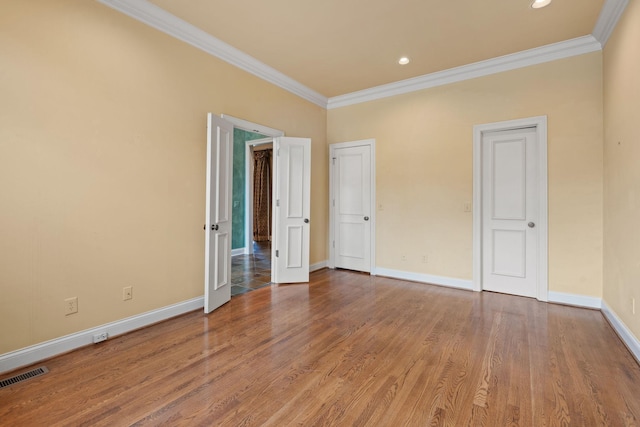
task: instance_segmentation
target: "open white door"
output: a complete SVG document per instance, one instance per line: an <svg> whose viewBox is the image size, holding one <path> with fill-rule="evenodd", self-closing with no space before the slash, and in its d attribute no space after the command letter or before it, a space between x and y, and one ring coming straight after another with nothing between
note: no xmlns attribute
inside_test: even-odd
<svg viewBox="0 0 640 427"><path fill-rule="evenodd" d="M274 227L272 246L272 283L297 283L309 281L310 198L310 168L311 140L307 138L278 137L274 139L274 177L275 185L273 209Z"/></svg>
<svg viewBox="0 0 640 427"><path fill-rule="evenodd" d="M232 218L231 214L232 186L233 124L210 113L208 117L207 140L206 197L205 242L205 288L204 307L205 313L209 313L230 300L231 278L231 232Z"/></svg>

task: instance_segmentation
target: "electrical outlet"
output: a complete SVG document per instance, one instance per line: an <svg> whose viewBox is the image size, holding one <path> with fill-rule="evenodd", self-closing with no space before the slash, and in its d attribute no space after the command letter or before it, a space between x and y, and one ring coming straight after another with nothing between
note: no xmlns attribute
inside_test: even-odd
<svg viewBox="0 0 640 427"><path fill-rule="evenodd" d="M65 315L67 315L74 314L78 312L78 298L76 297L71 297L73 298L68 298L64 300L65 304Z"/></svg>
<svg viewBox="0 0 640 427"><path fill-rule="evenodd" d="M101 332L103 333L95 334L93 337L93 341L94 343L98 343L104 341L108 339L108 333L106 332Z"/></svg>
<svg viewBox="0 0 640 427"><path fill-rule="evenodd" d="M128 286L123 288L123 300L131 300L132 298L132 286Z"/></svg>
<svg viewBox="0 0 640 427"><path fill-rule="evenodd" d="M428 264L428 255L423 255L422 258L422 262L426 264L427 262Z"/></svg>

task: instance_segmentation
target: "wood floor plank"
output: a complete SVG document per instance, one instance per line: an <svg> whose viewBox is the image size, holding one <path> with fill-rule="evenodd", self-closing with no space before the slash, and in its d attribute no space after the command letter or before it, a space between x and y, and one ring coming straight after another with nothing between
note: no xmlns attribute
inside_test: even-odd
<svg viewBox="0 0 640 427"><path fill-rule="evenodd" d="M194 312L46 361L50 373L0 390L0 424L22 426L154 426L158 425L193 426L505 426L637 426L640 418L640 368L599 311L542 303L532 299L491 293L476 293L347 272L325 270L311 274L310 284L269 286L238 296L212 314Z"/></svg>

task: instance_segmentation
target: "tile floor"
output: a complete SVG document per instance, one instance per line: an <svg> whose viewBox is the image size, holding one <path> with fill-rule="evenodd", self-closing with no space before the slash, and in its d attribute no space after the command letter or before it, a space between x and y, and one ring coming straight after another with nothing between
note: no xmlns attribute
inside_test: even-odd
<svg viewBox="0 0 640 427"><path fill-rule="evenodd" d="M239 255L232 257L231 296L240 295L262 287L268 286L271 282L271 247L270 242L254 242L253 247L254 253L251 255Z"/></svg>

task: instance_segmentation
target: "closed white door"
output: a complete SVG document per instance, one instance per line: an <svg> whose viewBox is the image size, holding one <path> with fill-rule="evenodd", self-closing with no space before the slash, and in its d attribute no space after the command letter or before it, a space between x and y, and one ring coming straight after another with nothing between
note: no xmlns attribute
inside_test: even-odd
<svg viewBox="0 0 640 427"><path fill-rule="evenodd" d="M306 138L278 137L274 139L274 196L273 211L274 225L272 247L272 283L297 283L309 281L310 210L310 170L311 140Z"/></svg>
<svg viewBox="0 0 640 427"><path fill-rule="evenodd" d="M232 218L231 214L232 186L233 124L210 113L208 117L207 140L206 197L205 242L205 290L204 307L205 313L209 313L230 300L231 276L231 232Z"/></svg>
<svg viewBox="0 0 640 427"><path fill-rule="evenodd" d="M535 128L483 133L482 142L482 275L483 289L493 291L536 298L538 278L538 230L536 226L538 211L537 183L538 159L538 138Z"/></svg>
<svg viewBox="0 0 640 427"><path fill-rule="evenodd" d="M332 158L333 192L332 204L334 220L334 259L335 267L366 272L371 272L371 220L373 209L371 203L371 145L362 145L334 149Z"/></svg>

